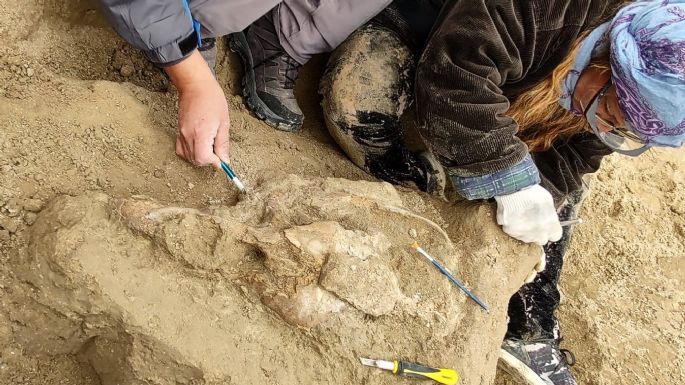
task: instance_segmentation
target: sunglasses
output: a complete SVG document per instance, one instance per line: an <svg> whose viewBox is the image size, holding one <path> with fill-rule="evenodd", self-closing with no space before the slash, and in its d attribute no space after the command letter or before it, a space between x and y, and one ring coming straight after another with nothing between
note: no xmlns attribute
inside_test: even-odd
<svg viewBox="0 0 685 385"><path fill-rule="evenodd" d="M595 94L588 108L584 111L585 117L591 127L594 134L605 144L613 150L619 153L630 156L637 156L649 149L652 146L635 133L630 126L630 123L626 121L626 127L618 127L599 116L597 112L598 107L609 90L612 85L610 80ZM598 122L602 125L604 129L600 129Z"/></svg>

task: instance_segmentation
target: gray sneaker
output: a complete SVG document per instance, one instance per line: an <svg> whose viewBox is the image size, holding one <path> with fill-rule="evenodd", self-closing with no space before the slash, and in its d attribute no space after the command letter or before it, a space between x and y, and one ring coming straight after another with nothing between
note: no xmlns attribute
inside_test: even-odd
<svg viewBox="0 0 685 385"><path fill-rule="evenodd" d="M283 51L270 18L263 17L243 32L231 34L229 38L229 45L231 50L238 53L243 63L244 73L242 84L243 95L249 109L268 124L280 130L294 132L300 130L303 120L303 114L297 103L294 94L294 88L300 64Z"/></svg>
<svg viewBox="0 0 685 385"><path fill-rule="evenodd" d="M509 339L505 339L501 347L499 367L523 383L533 385L578 385L576 380L570 369L575 362L575 355L566 349L560 349L559 344L562 340L540 340L528 341Z"/></svg>

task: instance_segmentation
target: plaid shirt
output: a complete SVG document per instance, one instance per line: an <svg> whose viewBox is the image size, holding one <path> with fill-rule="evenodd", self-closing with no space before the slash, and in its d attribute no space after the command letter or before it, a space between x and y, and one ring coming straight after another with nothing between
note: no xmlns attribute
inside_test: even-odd
<svg viewBox="0 0 685 385"><path fill-rule="evenodd" d="M537 168L529 153L521 162L514 166L504 170L495 173L472 177L463 177L456 175L450 174L450 178L455 189L458 193L468 200L483 199L487 199L498 196L514 193L532 185L541 183L541 179Z"/></svg>

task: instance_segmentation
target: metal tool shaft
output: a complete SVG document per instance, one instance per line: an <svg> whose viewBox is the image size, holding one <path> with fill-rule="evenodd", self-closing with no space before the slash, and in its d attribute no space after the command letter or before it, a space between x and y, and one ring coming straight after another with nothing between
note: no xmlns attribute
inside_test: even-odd
<svg viewBox="0 0 685 385"><path fill-rule="evenodd" d="M576 218L578 219L574 219L565 221L561 221L560 224L563 227L574 225L582 224L583 222L584 221L580 218Z"/></svg>

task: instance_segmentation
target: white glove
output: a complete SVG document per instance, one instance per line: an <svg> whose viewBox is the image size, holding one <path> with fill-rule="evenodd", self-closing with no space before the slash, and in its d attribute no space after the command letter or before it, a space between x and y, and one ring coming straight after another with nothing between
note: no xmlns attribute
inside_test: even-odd
<svg viewBox="0 0 685 385"><path fill-rule="evenodd" d="M551 194L541 186L536 184L514 193L495 197L498 206L497 213L497 223L502 226L503 231L514 238L527 243L535 243L539 245L544 245L551 241L558 241L562 235L562 230Z"/></svg>

